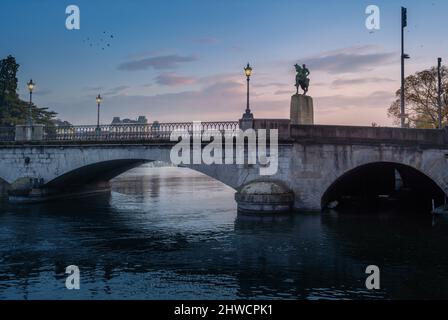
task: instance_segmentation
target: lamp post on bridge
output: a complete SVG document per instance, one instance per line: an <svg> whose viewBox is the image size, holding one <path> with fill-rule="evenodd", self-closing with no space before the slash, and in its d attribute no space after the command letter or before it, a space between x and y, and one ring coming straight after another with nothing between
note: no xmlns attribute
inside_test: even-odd
<svg viewBox="0 0 448 320"><path fill-rule="evenodd" d="M97 110L97 126L96 131L99 132L100 132L100 106L103 99L99 93L97 97L96 96Z"/></svg>
<svg viewBox="0 0 448 320"><path fill-rule="evenodd" d="M32 79L27 83L27 85L30 95L29 107L28 122L28 126L30 126L30 128L33 124L32 115L32 97L33 91L35 87L35 84Z"/></svg>
<svg viewBox="0 0 448 320"><path fill-rule="evenodd" d="M251 67L249 63L248 63L244 70L247 80L247 101L246 110L244 114L243 115L243 119L253 119L253 114L251 113L250 106L250 101L249 99L250 93L249 89L250 85L250 78L252 74L253 69Z"/></svg>
<svg viewBox="0 0 448 320"><path fill-rule="evenodd" d="M404 128L407 126L405 120L407 116L406 114L405 95L405 60L410 59L409 55L405 53L404 48L405 50L405 38L404 31L408 24L407 21L407 8L403 7L401 9L401 76L400 105L400 109L401 127Z"/></svg>

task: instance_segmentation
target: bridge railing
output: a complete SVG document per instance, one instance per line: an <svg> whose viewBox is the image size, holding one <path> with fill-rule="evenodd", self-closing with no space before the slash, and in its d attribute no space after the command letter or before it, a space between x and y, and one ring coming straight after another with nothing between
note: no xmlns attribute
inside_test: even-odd
<svg viewBox="0 0 448 320"><path fill-rule="evenodd" d="M194 122L159 123L155 122L150 124L116 124L96 126L92 125L45 127L44 141L49 141L141 141L169 141L172 132L179 131L187 132L192 135L194 131L198 131L198 128L194 128ZM227 122L202 122L199 130L203 131L205 130L218 131L223 133L227 130L237 130L239 122L229 121Z"/></svg>
<svg viewBox="0 0 448 320"><path fill-rule="evenodd" d="M0 142L4 142L13 141L15 140L15 127L0 127Z"/></svg>

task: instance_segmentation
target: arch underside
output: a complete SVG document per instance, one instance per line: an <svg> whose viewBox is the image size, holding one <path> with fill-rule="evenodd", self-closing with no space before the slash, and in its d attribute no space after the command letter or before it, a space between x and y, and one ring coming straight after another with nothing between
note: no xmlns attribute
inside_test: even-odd
<svg viewBox="0 0 448 320"><path fill-rule="evenodd" d="M130 170L140 166L146 163L154 162L157 160L139 159L123 159L119 160L114 160L98 162L80 167L63 174L56 178L44 184L44 187L52 189L63 188L81 187L87 185L94 185L98 183L108 182L114 178ZM185 168L192 170L221 182L228 186L233 188L233 186L216 174L215 170L207 171L201 166L196 166L181 166Z"/></svg>
<svg viewBox="0 0 448 320"><path fill-rule="evenodd" d="M379 209L384 205L389 208L401 209L430 210L434 202L434 206L440 206L444 204L445 196L444 190L432 179L422 172L410 166L402 164L389 162L376 162L360 166L347 172L338 178L327 190L322 197L321 202L322 208L338 205L339 208L348 208L364 209L368 211Z"/></svg>
<svg viewBox="0 0 448 320"><path fill-rule="evenodd" d="M133 159L127 159L125 160L115 160L100 162L84 166L76 169L64 174L45 184L45 187L52 188L57 188L69 186L79 186L93 184L101 182L107 182L123 173L139 166L145 163L153 162L149 160Z"/></svg>

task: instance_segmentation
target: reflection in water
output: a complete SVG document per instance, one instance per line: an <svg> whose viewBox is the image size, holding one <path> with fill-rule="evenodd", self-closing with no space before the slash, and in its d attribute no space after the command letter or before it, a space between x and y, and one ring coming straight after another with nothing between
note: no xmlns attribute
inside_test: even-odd
<svg viewBox="0 0 448 320"><path fill-rule="evenodd" d="M447 258L444 254L448 248L448 226L438 221L433 227L431 216L399 216L387 213L380 215L340 215L332 213L319 215L251 216L237 215L233 190L215 181L186 169L139 167L114 180L113 194L37 205L10 205L2 202L0 212L0 298L5 299L117 299L219 299L250 298L322 299L409 298L448 298ZM366 267L373 264L381 268L382 290L374 292L365 289ZM65 290L65 268L69 265L78 265L81 270L81 291Z"/></svg>

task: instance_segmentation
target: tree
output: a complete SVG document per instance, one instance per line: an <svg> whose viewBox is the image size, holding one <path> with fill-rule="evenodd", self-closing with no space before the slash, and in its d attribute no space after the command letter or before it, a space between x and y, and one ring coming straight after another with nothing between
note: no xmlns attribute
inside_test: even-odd
<svg viewBox="0 0 448 320"><path fill-rule="evenodd" d="M25 124L28 118L29 110L29 103L20 99L17 92L18 84L17 73L20 66L12 55L0 61L0 126L13 126L19 124ZM46 125L51 126L56 113L48 110L48 108L40 108L32 104L32 117L34 122Z"/></svg>
<svg viewBox="0 0 448 320"><path fill-rule="evenodd" d="M438 72L436 66L430 69L422 71L410 76L405 79L405 93L407 121L410 127L417 128L438 128ZM442 69L442 122L444 126L448 124L448 68L444 66ZM388 115L393 118L396 124L400 123L400 101L401 89L396 92L397 101L396 99L389 108Z"/></svg>

